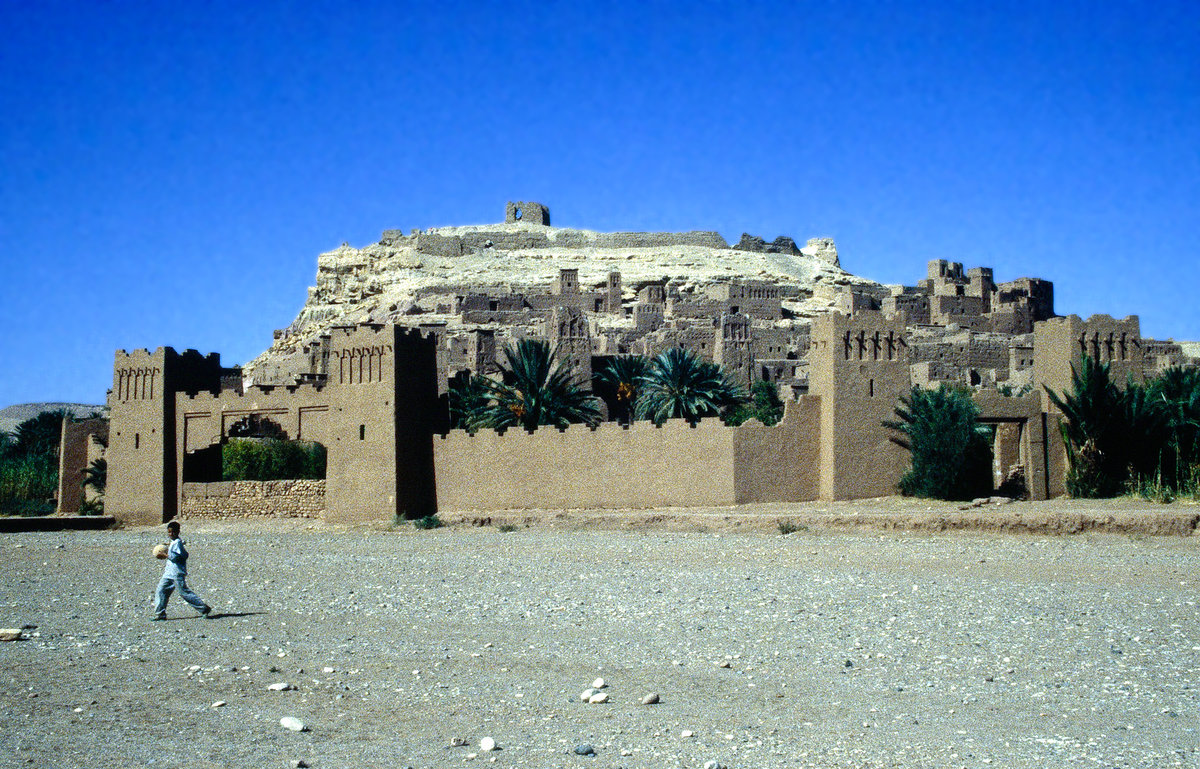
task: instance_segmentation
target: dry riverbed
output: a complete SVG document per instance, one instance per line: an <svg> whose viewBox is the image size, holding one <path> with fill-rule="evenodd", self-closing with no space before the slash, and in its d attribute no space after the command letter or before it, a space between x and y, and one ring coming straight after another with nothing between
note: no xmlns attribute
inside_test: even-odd
<svg viewBox="0 0 1200 769"><path fill-rule="evenodd" d="M162 530L11 534L0 538L0 627L30 626L23 641L0 643L0 767L331 767L492 765L519 767L1200 767L1200 537L1098 532L1053 536L839 522L822 527L812 506L800 509L755 508L753 526L730 512L599 515L598 529L571 524L588 515L532 514L465 517L448 528L334 527L307 521L184 522L192 558L190 584L224 616L204 621L175 597L166 622L150 622L149 597L162 566L149 555ZM956 509L923 510L880 504L836 509L834 515L911 515L954 515ZM1184 506L1140 509L1091 507L1091 518L1195 510ZM579 697L601 677L607 702L585 705ZM282 717L303 721L303 732L281 727ZM796 532L781 535L780 519L794 521Z"/></svg>

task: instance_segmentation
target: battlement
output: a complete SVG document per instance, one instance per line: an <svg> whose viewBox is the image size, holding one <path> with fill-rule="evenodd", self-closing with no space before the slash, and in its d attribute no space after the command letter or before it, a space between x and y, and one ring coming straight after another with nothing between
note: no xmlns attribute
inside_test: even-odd
<svg viewBox="0 0 1200 769"><path fill-rule="evenodd" d="M226 390L216 393L206 390L179 393L178 403L185 406L193 406L199 408L215 403L228 404L242 404L261 398L275 397L300 398L321 396L325 389L324 383L302 383L289 385L252 385L243 392Z"/></svg>
<svg viewBox="0 0 1200 769"><path fill-rule="evenodd" d="M727 425L718 417L710 417L693 422L682 419L669 419L660 426L649 420L639 420L631 423L603 422L593 425L578 423L561 426L544 425L532 431L515 426L502 431L488 429L475 432L459 429L450 430L434 437L442 441L457 439L477 439L486 440L499 439L522 440L529 439L538 440L552 434L572 434L593 433L601 435L609 435L623 433L657 433L661 434L686 433L697 430L738 431L744 426L735 427Z"/></svg>
<svg viewBox="0 0 1200 769"><path fill-rule="evenodd" d="M220 353L215 352L203 354L195 349L189 348L181 353L168 346L156 347L153 352L146 348L138 348L131 351L120 349L115 351L114 358L117 363L127 363L135 365L150 361L176 360L191 363L202 363L220 366Z"/></svg>
<svg viewBox="0 0 1200 769"><path fill-rule="evenodd" d="M129 351L122 349L115 350L114 359L118 365L124 364L129 365L142 365L147 362L154 361L161 361L165 356L165 351L170 350L174 352L171 348L163 347L158 347L152 352L146 348L139 348Z"/></svg>
<svg viewBox="0 0 1200 769"><path fill-rule="evenodd" d="M1107 314L1094 314L1085 319L1073 314L1066 316L1059 316L1041 321L1039 325L1043 323L1051 327L1061 326L1076 327L1083 325L1090 327L1117 327L1137 329L1140 334L1140 317L1136 315L1130 315L1120 319L1115 318Z"/></svg>

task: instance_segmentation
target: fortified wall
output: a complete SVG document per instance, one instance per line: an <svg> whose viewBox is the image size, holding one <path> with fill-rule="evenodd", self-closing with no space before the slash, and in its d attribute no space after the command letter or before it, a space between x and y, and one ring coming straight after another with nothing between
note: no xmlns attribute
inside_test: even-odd
<svg viewBox="0 0 1200 769"><path fill-rule="evenodd" d="M581 424L559 429L483 431L473 435L457 430L434 439L439 510L453 511L512 509L699 507L727 506L756 502L798 502L817 498L816 468L819 442L816 397L788 404L783 421L771 428L755 423L730 428L715 417L695 424L672 419L659 428L647 420L627 425L610 422L591 428Z"/></svg>
<svg viewBox="0 0 1200 769"><path fill-rule="evenodd" d="M550 209L536 202L509 202L503 225L385 232L379 243L358 251L347 246L319 257L317 284L295 324L276 333L279 355L246 374L260 385L243 387L239 370L222 368L219 355L160 348L116 353L110 404L107 511L130 523L156 523L187 511L239 505L256 493L220 486L222 445L247 424L269 422L287 438L317 441L328 450L322 514L331 520L352 521L453 510L509 508L703 506L891 495L910 460L884 425L910 387L950 382L974 388L982 421L995 426L995 485L1024 487L1034 499L1064 494L1065 456L1057 413L1044 391L1071 388L1071 366L1086 354L1110 365L1117 382L1137 381L1188 358L1180 344L1141 339L1138 319L1054 317L1052 283L1030 277L996 284L991 269L935 259L917 286L882 287L843 272L832 240L813 239L801 249L787 236L771 242L746 234L733 249L717 232L602 233L550 227ZM502 345L532 335L553 343L586 386L590 371L611 357L685 347L722 366L744 387L769 381L788 401L784 419L776 426L678 422L479 433L449 432L444 391L454 377L497 374ZM65 512L81 504L80 477L102 442L96 426L63 426L60 506ZM350 311L371 323L329 326ZM298 505L310 510L319 495L310 489ZM476 276L473 284L446 283L459 273Z"/></svg>
<svg viewBox="0 0 1200 769"><path fill-rule="evenodd" d="M329 452L322 515L334 521L377 520L432 512L524 508L619 508L728 506L747 503L850 499L892 494L910 459L882 422L893 419L898 399L911 389L909 340L902 320L870 312L820 317L813 325L810 347L811 392L787 403L785 418L772 428L753 422L733 428L711 419L692 425L676 419L658 428L647 422L492 432L446 431L445 408L436 391L436 351L432 337L395 326L336 327L329 342L329 377L325 382L284 387L252 387L244 392L219 388L222 371L218 356L164 349L117 354L111 407L108 510L126 522L151 524L187 511L210 510L222 496L227 507L246 506L219 488L220 449L235 426L251 418L271 420L286 437L321 442ZM1057 426L1060 416L1045 402L1041 384L1060 391L1069 387L1070 365L1086 352L1114 364L1116 376L1142 376L1137 320L1099 316L1084 320L1072 316L1037 324L1034 374L1040 391L1021 397L1007 397L992 389L976 395L982 422L995 425L996 486L1019 479L1035 500L1064 494L1065 454ZM306 510L311 514L314 494L304 490ZM185 390L202 384L214 389Z"/></svg>
<svg viewBox="0 0 1200 769"><path fill-rule="evenodd" d="M179 514L185 484L220 481L220 450L234 425L251 417L269 420L279 426L287 438L317 441L326 447L325 517L338 521L389 519L395 515L425 515L435 510L430 436L442 426L434 375L436 364L433 339L415 331L394 326L363 326L334 328L330 342L330 377L324 384L250 388L244 392L221 388L221 369L217 353L204 357L192 350L181 355L166 347L154 352L116 353L114 390L110 396L111 430L106 510L125 521L140 524L159 523Z"/></svg>

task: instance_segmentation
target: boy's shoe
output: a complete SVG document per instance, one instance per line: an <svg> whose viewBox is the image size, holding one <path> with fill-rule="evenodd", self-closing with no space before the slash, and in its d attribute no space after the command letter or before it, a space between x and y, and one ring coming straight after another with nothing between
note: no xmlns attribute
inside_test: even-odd
<svg viewBox="0 0 1200 769"><path fill-rule="evenodd" d="M206 619L212 619L216 616L212 612L212 607L208 606L201 612L201 616Z"/></svg>
<svg viewBox="0 0 1200 769"><path fill-rule="evenodd" d="M151 621L161 621L166 619L165 611L154 615L151 619Z"/></svg>

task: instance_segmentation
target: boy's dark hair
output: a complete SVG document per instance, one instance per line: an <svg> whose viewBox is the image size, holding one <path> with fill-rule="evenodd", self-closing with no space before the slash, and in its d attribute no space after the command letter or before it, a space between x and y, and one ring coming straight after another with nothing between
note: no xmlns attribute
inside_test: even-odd
<svg viewBox="0 0 1200 769"><path fill-rule="evenodd" d="M177 531L180 529L180 524L176 521L171 521L167 523L167 530L170 531L174 530Z"/></svg>

